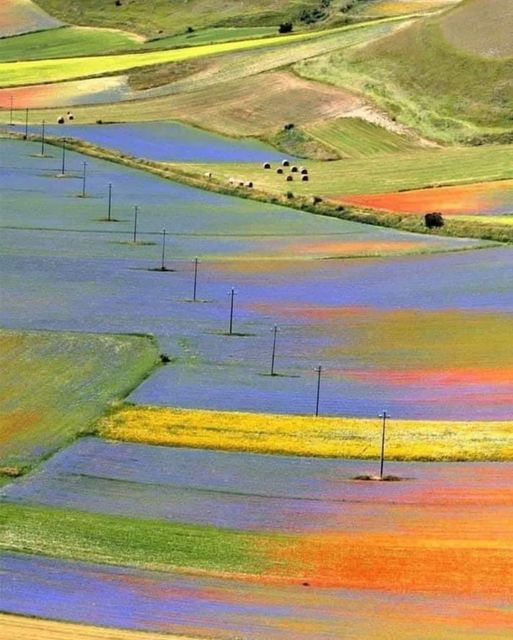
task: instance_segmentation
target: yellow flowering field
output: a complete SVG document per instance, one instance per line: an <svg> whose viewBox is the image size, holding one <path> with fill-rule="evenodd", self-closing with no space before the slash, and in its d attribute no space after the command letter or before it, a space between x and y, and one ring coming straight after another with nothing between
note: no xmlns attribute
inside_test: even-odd
<svg viewBox="0 0 513 640"><path fill-rule="evenodd" d="M455 3L459 0L381 0L383 1L374 3L364 10L364 14L370 16L391 16L437 10Z"/></svg>
<svg viewBox="0 0 513 640"><path fill-rule="evenodd" d="M381 424L379 419L319 417L197 410L125 405L99 422L100 435L110 439L161 445L291 455L360 458L373 458L378 457L381 439ZM390 420L387 429L386 457L400 460L513 460L513 422L466 422Z"/></svg>

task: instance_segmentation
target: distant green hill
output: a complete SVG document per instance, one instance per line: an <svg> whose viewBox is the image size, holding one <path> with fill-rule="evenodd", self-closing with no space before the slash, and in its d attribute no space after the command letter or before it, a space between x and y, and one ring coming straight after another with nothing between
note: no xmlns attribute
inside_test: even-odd
<svg viewBox="0 0 513 640"><path fill-rule="evenodd" d="M498 140L511 141L513 135L513 0L468 0L450 11L431 18L417 21L408 27L360 49L300 63L298 70L302 75L344 86L351 86L370 96L377 104L394 115L399 120L418 129L424 134L441 140L452 141L465 139L469 141Z"/></svg>
<svg viewBox="0 0 513 640"><path fill-rule="evenodd" d="M111 27L134 32L153 38L182 33L189 28L198 29L215 26L258 26L277 25L281 22L291 20L299 22L299 17L303 11L311 11L323 4L318 0L249 0L242 2L238 0L154 0L119 0L119 6L112 0L81 0L77 3L64 0L38 0L38 4L51 15L71 24L101 27Z"/></svg>

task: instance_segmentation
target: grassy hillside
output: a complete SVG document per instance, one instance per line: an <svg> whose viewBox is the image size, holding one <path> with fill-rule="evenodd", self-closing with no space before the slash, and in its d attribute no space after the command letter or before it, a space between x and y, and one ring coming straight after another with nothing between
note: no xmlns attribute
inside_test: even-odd
<svg viewBox="0 0 513 640"><path fill-rule="evenodd" d="M150 339L140 337L58 333L1 331L0 336L0 363L2 395L0 399L0 471L16 473L17 466L33 463L89 428L91 424L105 409L111 401L124 397L151 369L157 359L156 347Z"/></svg>
<svg viewBox="0 0 513 640"><path fill-rule="evenodd" d="M184 32L189 26L196 29L212 26L256 26L277 25L282 21L297 18L301 12L318 6L319 0L222 0L153 0L149 11L147 0L122 0L121 6L116 6L115 1L80 0L80 2L67 2L63 0L39 0L39 5L52 15L68 23L92 26L113 27L136 32L151 38Z"/></svg>
<svg viewBox="0 0 513 640"><path fill-rule="evenodd" d="M408 138L389 131L384 128L358 118L351 117L334 119L314 124L308 127L308 133L323 144L333 147L344 157L361 157L408 150L414 147L414 143Z"/></svg>
<svg viewBox="0 0 513 640"><path fill-rule="evenodd" d="M105 29L96 29L77 27L64 27L62 28L49 30L26 34L14 37L0 39L0 61L33 60L85 55L94 55L119 51L131 50L140 46L135 38L129 34Z"/></svg>
<svg viewBox="0 0 513 640"><path fill-rule="evenodd" d="M513 57L513 3L509 0L467 0L441 18L440 22L444 37L453 45L458 48L478 55L496 57Z"/></svg>
<svg viewBox="0 0 513 640"><path fill-rule="evenodd" d="M481 56L462 48L456 48L457 40L455 34L472 33L468 16L482 12L482 21L479 28L479 46L481 50L494 47L498 38L495 20L487 20L485 8L489 0L471 0L448 16L443 15L417 22L411 26L358 50L331 54L315 60L299 63L296 68L304 76L342 86L353 86L394 115L397 119L422 131L425 135L448 141L490 133L499 134L513 130L511 115L513 108L513 59ZM499 34L513 34L513 16L509 0L493 0L497 11L503 17Z"/></svg>

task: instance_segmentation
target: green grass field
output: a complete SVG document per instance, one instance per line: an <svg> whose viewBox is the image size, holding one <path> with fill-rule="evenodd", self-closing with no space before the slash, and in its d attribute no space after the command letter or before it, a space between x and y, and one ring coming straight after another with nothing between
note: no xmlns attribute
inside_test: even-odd
<svg viewBox="0 0 513 640"><path fill-rule="evenodd" d="M230 176L247 180L253 180L256 188L272 193L283 193L290 190L299 195L337 196L351 194L389 192L435 186L497 180L513 177L513 145L472 147L470 148L456 147L444 149L421 149L395 154L390 159L379 156L344 160L326 163L313 161L306 163L310 174L310 182L300 182L297 178L292 182L285 182L285 175L278 175L273 171L265 171L257 164L179 165L170 166L200 174L208 170L212 171L214 179L226 182Z"/></svg>
<svg viewBox="0 0 513 640"><path fill-rule="evenodd" d="M200 525L174 523L156 520L85 513L71 510L0 503L0 550L16 551L90 562L157 569L164 571L178 568L212 573L231 572L255 574L262 572L266 567L265 556L266 542L272 539L275 544L282 536L260 535Z"/></svg>
<svg viewBox="0 0 513 640"><path fill-rule="evenodd" d="M213 27L196 31L195 29L192 33L184 33L164 38L160 38L149 41L144 44L144 48L154 49L155 48L166 48L190 46L248 39L276 35L277 31L276 27L270 26L265 26L261 27Z"/></svg>
<svg viewBox="0 0 513 640"><path fill-rule="evenodd" d="M242 2L235 0L225 0L221 3L217 0L154 0L151 4L151 10L148 10L148 3L144 0L132 0L117 7L113 1L99 3L95 0L82 0L73 4L62 0L39 0L40 6L53 16L69 23L93 26L113 27L139 33L152 38L167 35L184 33L189 26L197 30L208 27L221 26L276 26L281 22L298 15L302 10L318 6L318 0L254 0L250 2Z"/></svg>
<svg viewBox="0 0 513 640"><path fill-rule="evenodd" d="M388 37L357 50L330 54L312 61L301 62L294 68L303 76L341 86L352 86L402 122L419 130L426 136L449 142L488 133L500 133L511 130L513 60L509 58L481 57L464 49L459 49L445 37L443 15L420 21ZM513 13L508 0L502 0L497 6L503 6L501 33L511 34L513 30ZM493 49L495 41L493 22L483 21L485 28L480 30L480 47ZM477 6L482 0L474 0L463 6ZM458 32L464 33L466 29L464 20ZM454 14L460 21L463 8ZM455 33L456 27L451 22L451 30Z"/></svg>
<svg viewBox="0 0 513 640"><path fill-rule="evenodd" d="M364 31L370 23L359 23L359 24L322 31L276 36L272 38L252 38L238 41L188 47L178 49L103 56L94 56L44 60L33 60L18 62L0 62L0 86L19 86L47 82L55 82L99 75L110 75L147 66L177 62L232 52L251 50L258 51L262 48L310 41L333 35ZM396 17L373 23L369 26L398 22Z"/></svg>
<svg viewBox="0 0 513 640"><path fill-rule="evenodd" d="M0 332L0 362L2 395L0 399L0 473L15 475L26 466L33 464L89 429L94 421L104 412L111 402L125 397L152 369L157 359L157 351L154 342L147 337L40 332L20 332L5 330Z"/></svg>
<svg viewBox="0 0 513 640"><path fill-rule="evenodd" d="M7 38L0 39L0 61L34 60L103 54L119 51L125 51L141 47L139 43L128 34L107 30L76 27L64 27L56 29L43 31Z"/></svg>
<svg viewBox="0 0 513 640"><path fill-rule="evenodd" d="M384 128L358 118L339 118L315 124L307 127L307 132L314 138L324 144L332 147L343 156L356 158L402 151L411 149L416 145L408 138L389 131Z"/></svg>

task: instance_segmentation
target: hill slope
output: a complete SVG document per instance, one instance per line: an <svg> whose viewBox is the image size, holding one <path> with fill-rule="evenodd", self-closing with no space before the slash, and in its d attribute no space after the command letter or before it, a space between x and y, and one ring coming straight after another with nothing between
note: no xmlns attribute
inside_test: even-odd
<svg viewBox="0 0 513 640"><path fill-rule="evenodd" d="M212 26L245 26L276 25L285 20L293 19L305 10L319 6L319 0L221 0L152 0L149 12L147 0L121 0L121 5L117 6L113 0L80 0L80 2L66 2L62 0L38 0L38 4L52 15L72 24L91 26L112 27L139 33L151 38L183 32L189 27L196 29Z"/></svg>
<svg viewBox="0 0 513 640"><path fill-rule="evenodd" d="M317 61L301 63L297 69L301 74L311 78L357 88L404 122L419 129L426 135L449 141L488 134L498 136L513 132L513 58L490 56L491 51L507 53L513 46L508 35L513 34L513 12L510 0L470 0L448 13L416 22L401 31L352 52L331 55Z"/></svg>

